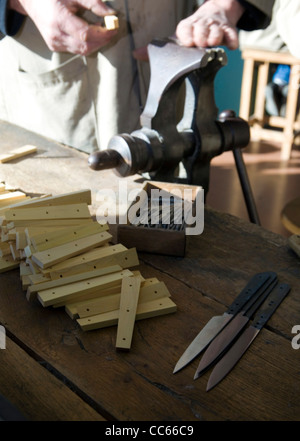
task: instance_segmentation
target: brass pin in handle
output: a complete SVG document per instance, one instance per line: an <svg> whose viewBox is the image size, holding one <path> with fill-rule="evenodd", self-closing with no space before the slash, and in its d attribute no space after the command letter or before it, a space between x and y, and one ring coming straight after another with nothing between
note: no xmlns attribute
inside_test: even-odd
<svg viewBox="0 0 300 441"><path fill-rule="evenodd" d="M101 151L98 151L91 154L90 155L88 159L88 164L90 168L97 171L117 168L123 162L123 158L122 157L117 151L113 150L105 150Z"/></svg>

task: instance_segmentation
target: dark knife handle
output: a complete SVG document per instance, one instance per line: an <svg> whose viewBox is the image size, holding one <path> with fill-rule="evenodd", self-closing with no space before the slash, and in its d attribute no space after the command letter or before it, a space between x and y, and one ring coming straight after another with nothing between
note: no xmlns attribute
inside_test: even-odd
<svg viewBox="0 0 300 441"><path fill-rule="evenodd" d="M263 327L267 322L281 303L290 291L290 286L287 284L282 283L282 284L277 285L270 295L267 300L267 304L260 309L256 315L253 321L252 326L259 330L263 328Z"/></svg>
<svg viewBox="0 0 300 441"><path fill-rule="evenodd" d="M244 315L250 319L254 317L254 315L268 297L269 295L277 284L277 278L271 282L268 286L261 290L253 296L245 306Z"/></svg>
<svg viewBox="0 0 300 441"><path fill-rule="evenodd" d="M243 289L232 304L231 304L229 308L226 312L230 314L234 315L240 311L253 295L259 291L264 285L268 286L272 281L276 279L277 275L273 272L265 272L263 273L259 273L253 276L246 286Z"/></svg>

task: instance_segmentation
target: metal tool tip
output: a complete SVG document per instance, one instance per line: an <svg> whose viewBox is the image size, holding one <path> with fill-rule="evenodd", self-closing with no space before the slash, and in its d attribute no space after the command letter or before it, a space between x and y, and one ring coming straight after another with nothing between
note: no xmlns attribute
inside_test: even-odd
<svg viewBox="0 0 300 441"><path fill-rule="evenodd" d="M182 366L181 366L177 364L176 365L173 371L173 374L177 373L178 371L182 369Z"/></svg>
<svg viewBox="0 0 300 441"><path fill-rule="evenodd" d="M206 392L208 392L213 388L207 385L206 390Z"/></svg>
<svg viewBox="0 0 300 441"><path fill-rule="evenodd" d="M211 390L215 387L217 383L215 383L211 381L210 380L209 378L206 389L206 393L207 392Z"/></svg>
<svg viewBox="0 0 300 441"><path fill-rule="evenodd" d="M196 371L194 376L194 380L198 379L198 378L204 374L207 370L206 368L203 369L198 367Z"/></svg>

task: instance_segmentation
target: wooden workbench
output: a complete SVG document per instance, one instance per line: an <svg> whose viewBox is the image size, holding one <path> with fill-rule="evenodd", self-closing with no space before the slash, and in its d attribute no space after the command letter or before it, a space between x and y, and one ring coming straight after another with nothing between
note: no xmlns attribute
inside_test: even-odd
<svg viewBox="0 0 300 441"><path fill-rule="evenodd" d="M182 258L140 253L140 271L144 277L155 277L165 282L177 307L177 313L136 322L131 349L128 353L115 350L116 326L84 333L63 309L43 308L40 303L27 301L21 287L18 269L0 275L0 324L5 327L7 337L6 350L0 350L0 393L13 403L29 420L40 421L77 420L130 422L135 421L186 422L225 420L300 420L300 351L292 348L292 327L300 324L300 262L284 238L254 225L223 213L216 212L207 207L205 213L205 226L203 235L188 237L186 256ZM212 316L222 314L254 274L271 270L277 272L280 281L289 283L293 289L233 371L212 391L206 392L208 372L197 380L192 380L200 357L174 376L173 369L178 359L189 343ZM30 157L0 165L0 180L31 194L58 194L90 187L94 198L100 188L118 188L119 179L111 172L94 172L88 169L86 155L5 123L0 123L0 152L26 144L35 144L39 151ZM136 176L127 180L129 189L141 185ZM97 209L97 201L93 200L93 209Z"/></svg>

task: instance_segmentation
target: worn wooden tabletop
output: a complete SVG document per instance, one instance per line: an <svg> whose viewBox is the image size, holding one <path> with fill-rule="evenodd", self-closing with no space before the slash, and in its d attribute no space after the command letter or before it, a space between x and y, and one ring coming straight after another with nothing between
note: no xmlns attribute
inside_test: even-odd
<svg viewBox="0 0 300 441"><path fill-rule="evenodd" d="M116 327L85 332L61 309L43 308L40 303L27 301L21 287L18 269L0 274L0 323L6 330L6 349L0 351L0 393L12 402L28 419L38 421L79 420L102 421L197 421L300 420L300 351L292 347L292 328L300 323L300 260L288 246L286 239L247 222L206 207L204 232L200 235L187 237L186 257L176 257L139 253L140 264L138 268L144 277L155 277L165 282L177 307L177 313L138 321L135 325L131 349L127 352L115 351ZM253 275L265 271L275 271L280 281L289 283L292 290L240 361L226 378L213 390L205 392L209 371L198 379L193 379L200 357L174 376L173 369L178 359L191 341L212 316L222 314L232 302ZM0 123L0 153L25 144L35 144L39 152L29 157L0 165L0 180L31 194L58 194L90 187L94 198L93 209L97 209L96 195L100 188L118 189L119 179L111 172L94 172L88 169L86 155L5 123ZM129 189L142 185L136 176L126 180Z"/></svg>

